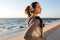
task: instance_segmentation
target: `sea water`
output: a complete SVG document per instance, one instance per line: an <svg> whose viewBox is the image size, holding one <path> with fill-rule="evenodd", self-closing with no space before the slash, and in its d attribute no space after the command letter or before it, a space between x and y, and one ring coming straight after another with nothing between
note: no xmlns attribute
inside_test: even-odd
<svg viewBox="0 0 60 40"><path fill-rule="evenodd" d="M22 32L26 30L27 28L27 24L25 22L26 18L0 18L0 36L4 36L13 34L19 32L21 33ZM48 25L52 22L59 20L60 20L60 18L42 18L44 24ZM23 26L23 28L20 28L20 26Z"/></svg>

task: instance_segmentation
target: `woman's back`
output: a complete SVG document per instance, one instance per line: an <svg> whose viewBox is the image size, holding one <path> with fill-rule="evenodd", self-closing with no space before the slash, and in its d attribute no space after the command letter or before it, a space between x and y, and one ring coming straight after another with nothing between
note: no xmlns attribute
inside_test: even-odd
<svg viewBox="0 0 60 40"><path fill-rule="evenodd" d="M28 29L30 29L27 34L30 35L38 37L42 36L41 35L41 30L40 32L41 29L39 25L40 25L40 20L35 18L35 16L31 16L30 18L26 20L28 25Z"/></svg>

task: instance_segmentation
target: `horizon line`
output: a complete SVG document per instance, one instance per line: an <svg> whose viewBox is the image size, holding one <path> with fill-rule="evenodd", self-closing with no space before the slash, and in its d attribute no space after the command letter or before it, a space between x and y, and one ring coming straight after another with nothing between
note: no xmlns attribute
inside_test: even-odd
<svg viewBox="0 0 60 40"><path fill-rule="evenodd" d="M55 17L49 17L49 18L55 18ZM9 18L14 18L14 17L9 17ZM19 18L19 17L15 17L15 18ZM24 18L24 17L21 17L21 18ZM41 17L41 18L44 18L44 17ZM56 18L59 18L59 17L56 17ZM46 16L45 18L47 18ZM8 18L8 17L5 17ZM26 18L26 17L25 17Z"/></svg>

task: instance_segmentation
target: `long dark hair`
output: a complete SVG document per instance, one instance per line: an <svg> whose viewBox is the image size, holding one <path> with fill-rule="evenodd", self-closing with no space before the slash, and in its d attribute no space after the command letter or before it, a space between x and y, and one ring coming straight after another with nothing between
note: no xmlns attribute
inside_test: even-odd
<svg viewBox="0 0 60 40"><path fill-rule="evenodd" d="M25 12L28 15L29 18L31 16L31 13L33 13L35 11L36 5L38 2L33 2L31 5L26 7ZM30 9L30 6L32 6L32 9ZM34 10L33 9L34 9ZM32 10L33 10L33 11Z"/></svg>

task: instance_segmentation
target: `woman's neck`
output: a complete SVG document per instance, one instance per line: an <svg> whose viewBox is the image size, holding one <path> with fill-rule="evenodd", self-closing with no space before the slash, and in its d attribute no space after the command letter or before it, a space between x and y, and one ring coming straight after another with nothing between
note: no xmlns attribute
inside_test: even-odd
<svg viewBox="0 0 60 40"><path fill-rule="evenodd" d="M33 16L37 16L39 14L35 12L34 11Z"/></svg>

